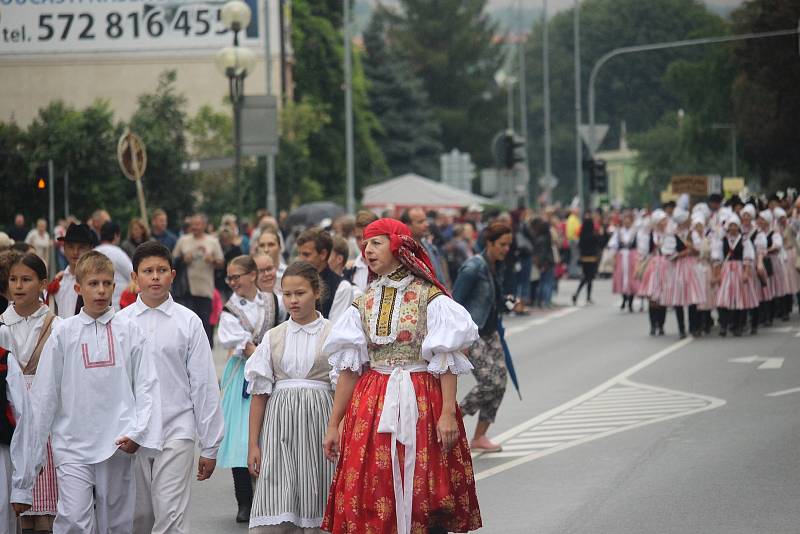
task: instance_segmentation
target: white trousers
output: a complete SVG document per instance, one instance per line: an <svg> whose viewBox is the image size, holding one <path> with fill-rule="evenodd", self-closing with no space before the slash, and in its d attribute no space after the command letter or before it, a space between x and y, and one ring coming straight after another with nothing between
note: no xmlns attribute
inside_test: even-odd
<svg viewBox="0 0 800 534"><path fill-rule="evenodd" d="M8 445L0 445L0 534L16 534L18 531L18 521L10 503L11 496L12 474L12 467L11 463L10 450Z"/></svg>
<svg viewBox="0 0 800 534"><path fill-rule="evenodd" d="M59 495L56 517L53 528L54 534L131 534L133 530L133 521L135 498L134 456L119 450L112 457L100 463L87 465L81 464L66 464L56 467Z"/></svg>
<svg viewBox="0 0 800 534"><path fill-rule="evenodd" d="M172 440L165 443L162 451L154 456L138 456L136 460L136 506L134 528L135 534L190 534L190 521L188 508L190 499L191 477L194 460L195 443L190 440Z"/></svg>

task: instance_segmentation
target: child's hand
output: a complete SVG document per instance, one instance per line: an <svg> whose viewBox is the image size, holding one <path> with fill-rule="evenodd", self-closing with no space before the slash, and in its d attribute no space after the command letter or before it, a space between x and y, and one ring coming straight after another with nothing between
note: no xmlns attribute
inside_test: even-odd
<svg viewBox="0 0 800 534"><path fill-rule="evenodd" d="M206 480L210 478L214 471L216 466L216 459L207 458L200 456L198 463L198 467L197 480L200 481Z"/></svg>
<svg viewBox="0 0 800 534"><path fill-rule="evenodd" d="M11 503L14 511L17 516L19 516L30 509L32 505L28 504L16 503Z"/></svg>
<svg viewBox="0 0 800 534"><path fill-rule="evenodd" d="M258 477L260 473L261 465L261 452L259 447L251 445L248 452L248 466L250 474L254 477Z"/></svg>
<svg viewBox="0 0 800 534"><path fill-rule="evenodd" d="M138 444L126 436L124 436L115 442L120 450L129 454L133 454L139 449L139 444Z"/></svg>
<svg viewBox="0 0 800 534"><path fill-rule="evenodd" d="M257 346L251 342L247 342L244 351L245 356L249 358L256 350Z"/></svg>

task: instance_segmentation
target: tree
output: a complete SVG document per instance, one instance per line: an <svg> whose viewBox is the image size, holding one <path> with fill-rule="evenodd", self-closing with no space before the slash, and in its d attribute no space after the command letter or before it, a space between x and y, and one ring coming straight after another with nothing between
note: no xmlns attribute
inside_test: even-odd
<svg viewBox="0 0 800 534"><path fill-rule="evenodd" d="M393 176L410 172L429 177L439 176L438 157L443 151L440 126L434 117L422 84L406 62L387 47L386 20L387 15L380 7L373 15L364 35L365 50L364 69L369 85L367 92L371 109L381 126L374 138L384 155Z"/></svg>
<svg viewBox="0 0 800 534"><path fill-rule="evenodd" d="M796 35L777 38L751 40L737 44L734 54L737 72L733 88L733 103L736 114L736 124L743 146L743 155L758 171L762 187L774 189L797 184L797 171L800 167L800 153L795 149L800 143L800 131L797 127L797 119L800 115L800 96L797 89L800 85L800 64L798 56ZM749 0L731 15L736 33L757 32L793 28L800 17L800 3L775 0Z"/></svg>
<svg viewBox="0 0 800 534"><path fill-rule="evenodd" d="M503 95L499 95L493 77L503 62L501 46L495 43L496 27L486 12L486 0L402 0L398 11L391 19L389 32L390 49L405 59L422 82L437 120L441 124L444 149L448 151L454 148L470 153L478 165L490 165L492 161L490 143L493 135L504 126Z"/></svg>
<svg viewBox="0 0 800 534"><path fill-rule="evenodd" d="M295 58L294 76L295 86L294 97L296 102L301 102L325 113L331 119L308 137L309 177L320 184L326 197L344 200L345 166L345 129L343 80L343 46L341 32L341 4L332 0L321 1L295 0L292 4L292 42ZM357 190L375 180L386 176L388 172L383 156L375 142L373 136L380 126L367 107L366 88L358 54L353 57L353 102L356 185Z"/></svg>
<svg viewBox="0 0 800 534"><path fill-rule="evenodd" d="M181 220L186 215L192 213L194 204L192 176L183 172L182 165L186 158L186 127L187 123L186 98L177 92L175 86L176 74L174 70L163 72L159 77L156 92L141 95L138 100L138 108L130 122L130 129L141 137L147 147L148 165L143 181L149 208L160 207L166 210L171 220Z"/></svg>
<svg viewBox="0 0 800 534"><path fill-rule="evenodd" d="M727 30L721 18L711 13L700 3L694 0L586 0L581 7L581 68L583 108L583 122L589 122L585 90L591 69L600 56L618 47L724 34ZM683 48L627 55L613 59L603 67L596 84L596 122L609 124L611 128L604 146L616 146L619 139L619 125L624 120L632 134L644 132L655 126L666 113L674 113L681 105L680 99L664 81L669 65L678 59L701 60L706 52L699 48ZM552 98L551 120L553 143L553 172L562 179L556 195L564 200L574 193L575 161L573 45L573 10L565 10L549 20L551 92ZM542 172L542 147L538 133L542 131L543 103L541 96L542 64L542 27L539 21L529 36L527 49L528 67L528 88L536 93L529 100L529 126L533 141L529 143L531 172L534 177Z"/></svg>

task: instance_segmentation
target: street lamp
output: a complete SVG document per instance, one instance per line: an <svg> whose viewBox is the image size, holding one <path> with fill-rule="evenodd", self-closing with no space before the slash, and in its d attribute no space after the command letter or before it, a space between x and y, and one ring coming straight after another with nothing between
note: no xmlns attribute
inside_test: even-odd
<svg viewBox="0 0 800 534"><path fill-rule="evenodd" d="M250 49L239 46L239 33L249 25L251 17L251 11L248 5L240 0L230 0L222 7L221 18L224 25L233 32L233 46L224 47L216 54L215 63L220 72L228 78L229 84L229 96L233 107L234 127L234 171L236 184L237 206L237 213L241 221L242 214L241 177L241 111L244 94L244 79L253 68L256 62L255 54Z"/></svg>

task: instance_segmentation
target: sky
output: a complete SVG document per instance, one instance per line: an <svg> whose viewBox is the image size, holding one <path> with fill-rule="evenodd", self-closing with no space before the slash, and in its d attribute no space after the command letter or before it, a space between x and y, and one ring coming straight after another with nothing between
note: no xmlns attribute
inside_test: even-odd
<svg viewBox="0 0 800 534"><path fill-rule="evenodd" d="M570 8L574 5L574 0L548 0L548 7L551 12L555 12ZM733 8L743 3L745 0L705 0L704 3L711 4ZM491 7L504 7L517 5L518 0L488 0ZM540 7L542 3L541 0L522 0L523 6L530 7Z"/></svg>

